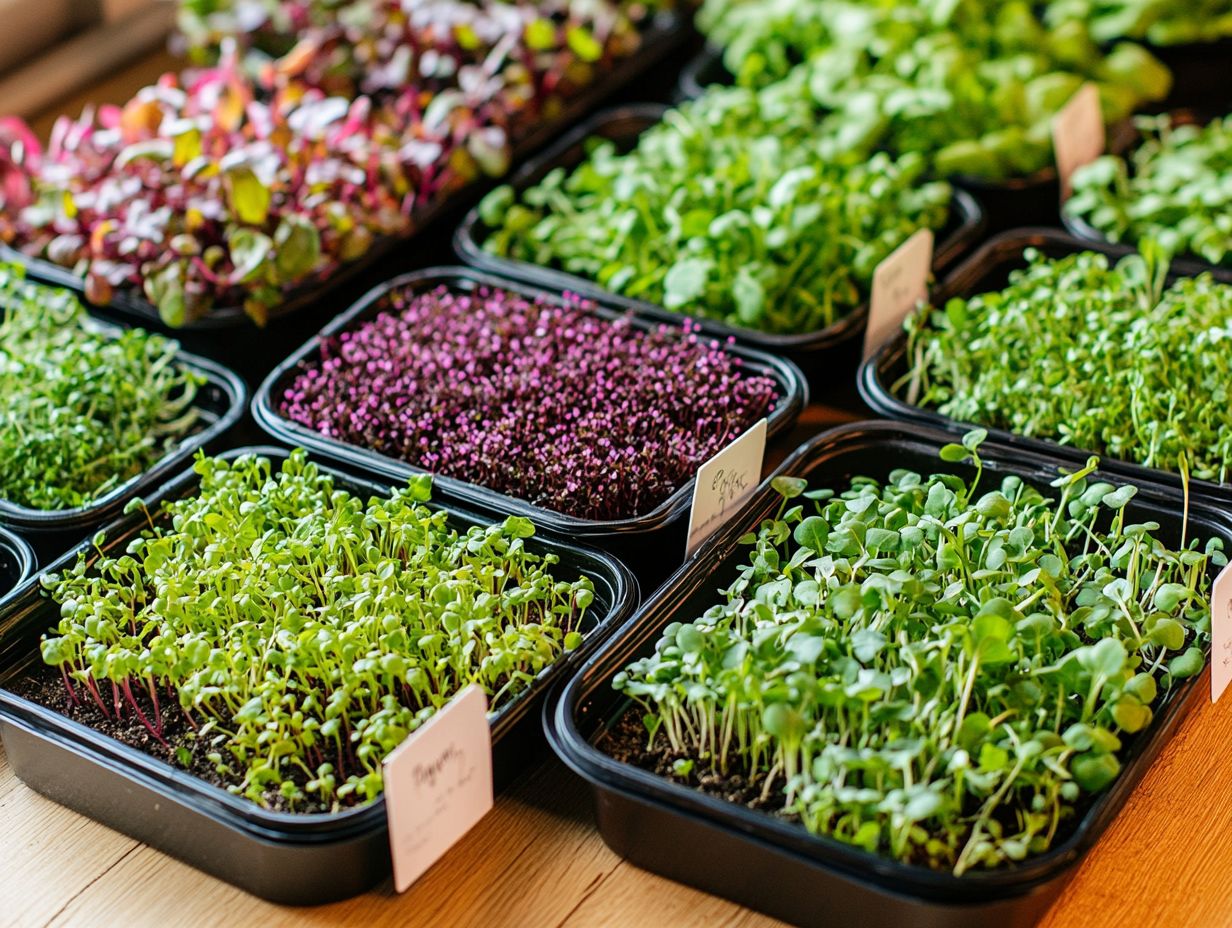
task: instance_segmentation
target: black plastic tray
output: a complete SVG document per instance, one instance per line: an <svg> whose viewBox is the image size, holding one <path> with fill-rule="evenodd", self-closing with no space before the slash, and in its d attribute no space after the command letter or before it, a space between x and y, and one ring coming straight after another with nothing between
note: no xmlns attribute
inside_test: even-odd
<svg viewBox="0 0 1232 928"><path fill-rule="evenodd" d="M27 543L17 536L0 528L0 609L4 608L15 595L18 589L35 569L34 553Z"/></svg>
<svg viewBox="0 0 1232 928"><path fill-rule="evenodd" d="M1219 280L1232 282L1232 265L1216 265L1192 255L1183 255L1171 260L1171 269L1178 274L1193 275L1208 272ZM1061 211L1061 218L1064 228L1077 239L1097 245L1112 244L1108 238L1085 219L1063 207ZM1195 124L1203 125L1210 121L1210 112L1191 109L1178 109L1168 114L1174 125ZM1131 134L1133 141L1125 146L1125 150L1117 155L1132 169L1133 153L1141 142L1141 135L1135 132ZM1232 73L1232 41L1229 41L1226 50L1229 73Z"/></svg>
<svg viewBox="0 0 1232 928"><path fill-rule="evenodd" d="M581 276L527 262L491 255L481 247L489 232L476 208L471 210L455 234L455 250L469 264L553 290L574 292L668 322L692 318L705 333L720 338L731 337L774 355L786 357L798 364L814 386L842 378L857 359L867 316L867 304L859 307L832 325L814 332L787 335L766 333L698 316L672 312L651 303L618 295ZM641 133L659 122L669 107L657 104L640 104L606 110L572 130L515 173L510 183L519 195L557 167L573 168L585 160L587 140L594 137L610 140L625 150L632 149ZM975 244L983 228L983 211L973 196L955 189L950 219L939 235L933 266L939 273L956 261Z"/></svg>
<svg viewBox="0 0 1232 928"><path fill-rule="evenodd" d="M1022 229L1005 233L988 242L949 276L932 296L933 305L943 305L949 298L970 296L999 289L1006 285L1010 272L1026 265L1023 255L1024 249L1035 248L1050 257L1060 257L1082 251L1101 252L1114 261L1136 252L1132 247L1082 241L1057 230L1045 229ZM960 423L935 411L910 404L893 393L890 388L906 371L906 335L900 331L861 366L858 382L861 397L878 415L926 424L960 433L979 423ZM990 435L1007 445L1076 462L1083 462L1092 452L1041 439L1021 436L1003 429L988 428ZM1183 483L1179 475L1106 456L1102 467L1125 480L1160 484L1179 491ZM1190 478L1191 493L1215 502L1232 504L1232 486ZM1183 275L1170 274L1169 281Z"/></svg>
<svg viewBox="0 0 1232 928"><path fill-rule="evenodd" d="M301 814L271 812L47 708L0 688L0 729L8 759L18 777L40 793L256 895L287 904L317 904L360 893L388 873L390 865L384 798L339 814ZM559 554L561 577L585 573L595 580L594 618L583 645L547 668L526 692L491 716L496 786L504 785L532 758L542 743L537 730L537 712L549 685L594 649L602 638L627 617L638 601L637 583L622 564L607 555L538 533L529 547ZM0 618L0 687L39 661L37 641L57 620L58 610L35 579L25 584ZM136 513L109 525L105 551L121 549L146 526L144 514ZM192 495L201 479L190 470L176 477L148 499L152 513L158 501ZM337 487L364 496L389 493L389 487L322 468L335 476ZM433 507L449 511L451 524L459 528L491 521L435 502ZM261 448L229 451L227 459L254 450L278 463L289 454L283 449ZM47 568L56 572L74 563L84 544Z"/></svg>
<svg viewBox="0 0 1232 928"><path fill-rule="evenodd" d="M229 369L215 362L181 350L176 354L176 363L201 375L206 381L198 389L194 404L200 413L199 427L188 435L172 450L146 470L84 506L55 510L34 509L0 498L0 523L25 535L41 548L45 544L72 543L91 529L118 514L128 499L157 486L178 470L201 448L211 447L243 416L248 398L247 388L241 379ZM120 334L121 327L92 316L91 323L105 333Z"/></svg>
<svg viewBox="0 0 1232 928"><path fill-rule="evenodd" d="M1023 928L1033 924L1063 889L1080 862L1122 808L1133 789L1186 714L1205 694L1204 676L1192 677L1160 703L1152 725L1129 741L1123 771L1050 852L1006 870L969 873L961 877L903 864L806 831L803 827L718 799L614 759L595 745L607 727L633 704L611 688L611 678L631 661L650 653L668 622L697 615L720 600L716 591L733 581L750 550L736 540L776 512L781 498L766 482L740 512L695 554L549 701L544 718L549 742L565 763L592 785L602 837L615 851L637 865L803 926L850 925L878 928ZM953 434L908 423L867 422L841 427L817 437L786 460L777 473L806 477L816 485L837 487L856 474L885 478L892 469L906 467L925 473L949 472L970 475L970 466L942 463L936 452ZM979 449L986 473L1017 475L1055 495L1046 485L1057 473L1057 458L989 441ZM1146 486L1128 506L1135 522L1148 517L1161 523L1161 540L1180 541L1181 495L1168 487ZM1217 535L1232 544L1232 518L1198 503L1190 506L1190 535ZM1102 479L1119 482L1117 475L1100 474Z"/></svg>
<svg viewBox="0 0 1232 928"><path fill-rule="evenodd" d="M558 118L535 123L512 147L512 157L515 162L530 156L562 130L577 121L660 62L689 39L690 31L685 17L673 11L659 11L641 31L641 42L636 53L623 59L566 103ZM283 302L269 311L270 322L296 312L333 293L432 226L462 213L486 191L502 181L486 177L415 208L412 228L402 235L387 236L377 241L364 255L312 280L297 285L288 291ZM81 291L84 279L71 269L41 257L28 255L8 245L0 244L0 260L21 264L44 280ZM118 288L104 309L141 325L165 328L157 309L136 288ZM171 331L184 332L208 332L251 324L241 305L213 309L208 315Z"/></svg>
<svg viewBox="0 0 1232 928"><path fill-rule="evenodd" d="M976 196L985 211L988 231L999 232L1020 226L1053 225L1058 222L1061 191L1055 166L1051 165L1029 175L998 181L989 180L973 175L955 175L949 179L955 186ZM679 99L691 99L701 94L707 85L716 84L730 85L733 79L723 63L721 50L709 44L701 53L689 62L681 72L677 92ZM1117 150L1124 144L1126 128L1120 125L1108 129L1110 149Z"/></svg>
<svg viewBox="0 0 1232 928"><path fill-rule="evenodd" d="M466 291L482 286L499 287L530 299L541 297L556 303L564 302L561 292L460 267L440 267L409 273L377 286L279 365L256 391L251 410L259 425L282 442L303 446L332 461L391 480L402 481L424 470L410 464L321 434L281 416L276 409L278 398L304 362L319 356L320 339L334 335L375 316L387 307L385 297L393 290L411 289L422 292L442 285ZM555 532L611 550L636 569L644 579L660 579L684 558L687 518L694 484L691 479L649 513L618 520L594 520L565 515L457 478L436 475L434 483L442 497L489 514L518 513ZM740 359L743 372L773 378L781 396L767 418L771 437L789 429L808 402L808 388L800 371L791 363L733 343L725 349ZM592 311L601 318L614 319L627 314L629 310L600 297ZM645 318L635 310L631 322L643 331L654 328L663 317ZM682 319L676 315L665 320L678 327Z"/></svg>

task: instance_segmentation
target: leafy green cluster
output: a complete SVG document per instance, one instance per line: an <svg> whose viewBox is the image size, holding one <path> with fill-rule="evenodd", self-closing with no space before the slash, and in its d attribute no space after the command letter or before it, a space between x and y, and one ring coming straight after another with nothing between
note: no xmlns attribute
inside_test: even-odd
<svg viewBox="0 0 1232 928"><path fill-rule="evenodd" d="M1050 0L1046 14L1049 22L1080 21L1088 23L1092 34L1098 42L1107 43L1121 38L1144 39L1158 47L1212 41L1232 36L1232 0Z"/></svg>
<svg viewBox="0 0 1232 928"><path fill-rule="evenodd" d="M1149 242L1141 255L1131 255L1112 267L1104 254L1085 252L1050 261L1031 248L1025 254L1029 266L1013 273L1005 290L950 300L943 309L928 308L907 320L909 372L893 387L911 401L960 421L998 428L1162 470L1226 484L1232 474L1232 425L1225 411L1232 384L1227 341L1232 337L1232 287L1204 275L1165 285L1168 265Z"/></svg>
<svg viewBox="0 0 1232 928"><path fill-rule="evenodd" d="M810 830L910 864L962 872L1008 864L1048 850L1082 798L1106 788L1120 772L1124 737L1148 726L1164 692L1203 669L1209 629L1207 564L1225 564L1219 541L1172 550L1156 538L1157 522L1132 523L1126 508L1136 489L1092 480L1096 462L1054 481L1060 498L1050 498L1013 475L981 493L979 459L973 478L895 470L885 482L858 476L838 494L789 477L775 482L785 499L777 515L741 540L752 547L748 562L721 602L693 621L669 624L651 656L636 661L614 680L615 687L644 705L650 734L691 757L674 765L677 776L692 777L697 766L754 776L767 800L774 796ZM946 462L975 456L981 433L941 451Z"/></svg>
<svg viewBox="0 0 1232 928"><path fill-rule="evenodd" d="M1143 117L1136 122L1146 138L1128 162L1117 156L1105 156L1076 171L1073 180L1074 195L1064 204L1067 213L1085 220L1111 241L1136 243L1151 238L1170 254L1196 256L1218 265L1232 266L1232 117L1214 120L1204 128L1192 125L1173 125L1169 116Z"/></svg>
<svg viewBox="0 0 1232 928"><path fill-rule="evenodd" d="M0 262L0 499L42 511L83 506L136 476L170 451L197 423L198 411L193 405L201 377L175 363L179 343L136 329L116 334L102 331L72 292L27 280L21 267Z"/></svg>
<svg viewBox="0 0 1232 928"><path fill-rule="evenodd" d="M591 579L555 580L556 556L526 549L535 526L519 516L460 533L449 526L446 512L427 507L432 481L420 476L388 498L359 499L337 488L300 449L275 474L268 459L246 455L231 463L201 456L194 467L202 479L199 495L164 504L162 517L116 557L102 553L103 536L96 536L97 558L80 557L75 567L42 580L61 609L61 621L41 645L44 662L60 668L71 700L94 704L105 716L136 717L163 742L163 713L157 694L170 691L192 730L190 736L232 791L264 805L337 808L372 799L382 791L382 759L468 683L481 685L495 711L528 686L539 672L582 641L583 616L595 597ZM175 753L187 764L192 751L183 745Z"/></svg>
<svg viewBox="0 0 1232 928"><path fill-rule="evenodd" d="M947 219L950 187L924 178L925 160L918 156L872 155L819 128L814 107L802 95L770 90L718 89L667 114L664 120L644 133L633 150L622 155L611 142L597 143L584 163L570 173L557 168L517 200L508 186L486 197L479 212L491 231L482 246L491 253L561 269L595 281L608 290L683 312L765 332L791 334L816 331L832 324L866 301L876 265L921 226L940 229Z"/></svg>
<svg viewBox="0 0 1232 928"><path fill-rule="evenodd" d="M1094 81L1099 88L1106 121L1120 121L1145 102L1163 100L1172 84L1168 70L1138 45L1122 44L1105 53L1098 48L1082 21L1068 20L1049 28L1027 0L860 0L705 0L698 20L711 40L724 47L724 63L740 84L756 87L783 80L794 81L835 124L863 134L868 144L894 152L920 152L938 176L965 175L994 180L1030 175L1052 164L1051 129L1053 118L1084 82Z"/></svg>

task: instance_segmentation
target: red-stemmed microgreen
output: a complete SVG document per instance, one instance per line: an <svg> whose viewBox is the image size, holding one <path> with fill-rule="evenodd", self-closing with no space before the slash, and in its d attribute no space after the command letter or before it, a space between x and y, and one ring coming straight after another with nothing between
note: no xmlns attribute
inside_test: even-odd
<svg viewBox="0 0 1232 928"><path fill-rule="evenodd" d="M340 488L297 450L277 470L263 457L197 458L200 492L165 504L123 552L107 550L105 533L95 535L93 551L41 583L60 608L61 620L40 646L44 662L60 669L69 703L91 703L106 719L134 718L168 748L163 729L170 713L180 715L192 730L171 755L184 764L193 749L204 749L219 778L232 791L264 805L336 809L369 801L382 792L382 759L465 685L478 684L496 712L529 687L539 673L581 642L595 588L590 578L559 579L557 555L527 548L536 528L528 519L511 516L502 523L456 530L445 511L428 507L432 480L421 476L388 497L364 501ZM128 511L146 508L135 499Z"/></svg>

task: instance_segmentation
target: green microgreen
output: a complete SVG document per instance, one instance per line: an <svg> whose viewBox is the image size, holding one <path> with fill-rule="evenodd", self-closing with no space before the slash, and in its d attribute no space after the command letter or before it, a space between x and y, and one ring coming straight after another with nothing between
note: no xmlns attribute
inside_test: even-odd
<svg viewBox="0 0 1232 928"><path fill-rule="evenodd" d="M1110 241L1133 243L1152 239L1172 255L1199 257L1214 264L1232 267L1232 118L1214 120L1206 126L1174 125L1167 115L1136 120L1145 139L1128 161L1118 156L1105 156L1076 171L1073 180L1074 195L1065 204L1066 213L1084 219Z"/></svg>
<svg viewBox="0 0 1232 928"><path fill-rule="evenodd" d="M108 333L92 320L76 296L70 291L27 280L21 267L0 262L0 498L30 508L48 510L82 507L136 476L174 448L197 425L199 413L193 402L202 377L176 363L178 342L135 329Z"/></svg>
<svg viewBox="0 0 1232 928"><path fill-rule="evenodd" d="M528 549L536 527L523 517L457 531L445 511L428 507L432 481L420 476L387 498L358 499L295 450L276 472L268 459L244 455L231 462L199 455L200 493L165 505L124 552L108 552L103 532L94 538L95 551L58 575L44 575L43 586L60 606L61 620L40 646L43 660L61 671L69 702L94 705L107 719L136 718L183 763L181 748L204 748L220 779L234 792L263 805L336 809L369 801L382 792L382 759L468 683L480 685L496 712L525 690L540 672L581 642L595 589L589 577L556 580L557 555ZM186 745L165 744L163 714L181 712L191 729Z"/></svg>
<svg viewBox="0 0 1232 928"><path fill-rule="evenodd" d="M893 388L912 402L963 422L998 428L1179 474L1185 466L1193 478L1226 483L1232 458L1232 428L1225 411L1232 380L1226 345L1232 333L1232 288L1205 275L1179 279L1167 286L1168 262L1149 241L1141 252L1112 265L1106 256L1089 251L1051 260L1031 248L1024 253L1028 266L1014 272L1003 290L949 300L944 308L928 307L906 320L908 372Z"/></svg>
<svg viewBox="0 0 1232 928"><path fill-rule="evenodd" d="M806 333L828 327L866 301L876 265L921 227L942 228L949 215L950 186L926 179L924 159L914 153L898 158L846 145L820 129L814 104L800 94L719 88L668 113L639 137L635 149L623 154L610 142L595 143L586 161L570 172L557 168L519 197L508 187L497 188L480 206L480 215L490 230L482 247L497 255L561 269L594 281L605 289L677 311L771 333Z"/></svg>
<svg viewBox="0 0 1232 928"><path fill-rule="evenodd" d="M775 483L784 498L776 514L742 539L749 560L718 602L698 618L668 624L651 655L632 662L612 683L642 706L651 739L695 761L676 764L671 775L688 781L702 765L712 773L751 776L763 795L814 832L911 864L961 873L1011 864L1052 848L1084 798L1107 788L1121 770L1126 740L1146 728L1177 681L1202 671L1209 632L1208 565L1226 564L1219 539L1173 548L1160 539L1158 522L1133 520L1129 506L1136 489L1096 479L1096 458L1075 473L1062 472L1047 493L1010 474L992 483L978 456L982 432L940 450L955 471L924 475L900 468L883 480L854 476L846 486L808 490L798 482Z"/></svg>
<svg viewBox="0 0 1232 928"><path fill-rule="evenodd" d="M1054 23L1044 19L1042 5L1024 0L878 0L704 0L698 22L710 41L724 48L724 64L742 86L765 87L780 82L810 96L835 132L898 153L914 152L924 156L937 176L971 175L990 180L1028 176L1052 164L1051 125L1055 116L1085 81L1097 84L1108 123L1125 118L1145 102L1162 100L1170 89L1170 71L1140 46L1125 42L1101 50L1083 19L1068 17Z"/></svg>

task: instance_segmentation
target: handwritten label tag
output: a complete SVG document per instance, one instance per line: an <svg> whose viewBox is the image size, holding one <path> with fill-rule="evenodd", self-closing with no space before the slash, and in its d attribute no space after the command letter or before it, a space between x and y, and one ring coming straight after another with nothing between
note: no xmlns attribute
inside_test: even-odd
<svg viewBox="0 0 1232 928"><path fill-rule="evenodd" d="M724 522L725 514L733 511L750 496L760 482L767 435L767 420L763 418L700 467L695 482L688 534L686 556L690 555L704 540Z"/></svg>
<svg viewBox="0 0 1232 928"><path fill-rule="evenodd" d="M486 696L478 686L469 685L387 756L384 762L384 788L395 888L403 893L493 807L492 747Z"/></svg>
<svg viewBox="0 0 1232 928"><path fill-rule="evenodd" d="M1061 189L1062 201L1068 199L1072 191L1071 181L1074 172L1079 168L1093 161L1104 153L1106 141L1098 88L1092 83L1085 83L1055 117L1052 124L1054 149Z"/></svg>
<svg viewBox="0 0 1232 928"><path fill-rule="evenodd" d="M1232 565L1227 565L1215 580L1212 591L1211 658L1211 702L1217 701L1232 680Z"/></svg>
<svg viewBox="0 0 1232 928"><path fill-rule="evenodd" d="M868 323L865 333L863 358L867 360L886 341L900 329L904 320L919 302L927 298L927 287L934 253L934 236L931 229L923 228L915 233L880 263L874 271L870 301Z"/></svg>

